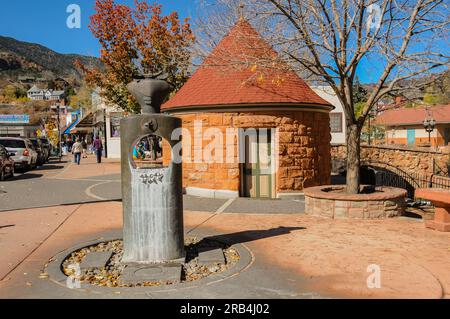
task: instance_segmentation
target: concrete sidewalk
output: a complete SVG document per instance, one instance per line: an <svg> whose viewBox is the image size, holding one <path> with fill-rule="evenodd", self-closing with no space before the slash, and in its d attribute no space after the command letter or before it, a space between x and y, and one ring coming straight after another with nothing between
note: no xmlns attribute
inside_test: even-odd
<svg viewBox="0 0 450 319"><path fill-rule="evenodd" d="M66 162L64 169L55 173L47 177L51 178L64 179L81 179L89 177L107 175L120 174L120 159L102 159L102 164L97 164L96 157L89 154L87 158L82 158L79 166L73 163L73 156L67 156L63 157L63 161Z"/></svg>
<svg viewBox="0 0 450 319"><path fill-rule="evenodd" d="M279 201L242 199L222 200L184 196L185 218L185 234L203 237L217 235L244 245L250 250L253 257L251 264L236 276L194 289L183 289L146 293L112 291L105 294L87 290L71 290L39 275L51 258L70 247L101 238L120 238L122 226L122 208L120 202L83 203L1 212L0 220L0 298L317 298L321 297L392 298L450 298L450 234L437 232L425 228L421 220L405 218L382 220L330 220L313 217L303 214L305 204L301 201ZM31 173L42 176L47 193L52 183L75 183L83 195L100 198L118 192L120 184L120 166L117 160L107 160L99 166L92 155L79 166L70 162L70 158ZM367 287L370 265L378 265L381 272L381 287L372 289ZM49 199L58 192L47 195Z"/></svg>
<svg viewBox="0 0 450 319"><path fill-rule="evenodd" d="M116 293L100 294L84 290L72 290L55 284L47 278L39 278L41 271L51 258L60 252L75 245L96 239L120 236L122 224L121 204L116 202L106 202L39 209L23 210L0 215L0 278L0 298L230 298L309 298L313 297L400 298L450 298L450 275L448 268L450 257L450 235L426 229L420 220L401 218L377 221L357 220L327 220L304 215L281 214L274 215L262 214L216 213L185 211L185 234L210 235L222 235L248 247L255 259L246 270L231 278L206 286L147 294L129 293ZM368 267L372 264L379 265L381 272L381 288L368 289L367 285Z"/></svg>

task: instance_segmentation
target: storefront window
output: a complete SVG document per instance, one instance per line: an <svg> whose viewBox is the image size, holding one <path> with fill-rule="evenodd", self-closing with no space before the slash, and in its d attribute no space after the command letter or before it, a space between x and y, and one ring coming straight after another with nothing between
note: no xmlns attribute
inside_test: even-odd
<svg viewBox="0 0 450 319"><path fill-rule="evenodd" d="M123 116L122 113L112 113L111 112L110 117L111 136L112 137L120 137L120 120L121 120Z"/></svg>

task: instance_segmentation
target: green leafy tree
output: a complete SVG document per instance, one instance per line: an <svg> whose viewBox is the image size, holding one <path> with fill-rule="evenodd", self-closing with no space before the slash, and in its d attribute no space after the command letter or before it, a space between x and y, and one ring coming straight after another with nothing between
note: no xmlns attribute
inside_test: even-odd
<svg viewBox="0 0 450 319"><path fill-rule="evenodd" d="M361 103L362 102L366 102L368 98L368 91L361 85L358 77L356 75L355 83L353 89L353 100L355 104ZM358 115L358 116L361 115L361 111Z"/></svg>
<svg viewBox="0 0 450 319"><path fill-rule="evenodd" d="M356 102L354 105L355 116L360 117L365 107L366 103L367 102L365 102L359 101L361 102Z"/></svg>
<svg viewBox="0 0 450 319"><path fill-rule="evenodd" d="M450 78L449 74L446 74L437 81L425 89L425 93L423 98L423 102L429 105L446 104L450 103Z"/></svg>

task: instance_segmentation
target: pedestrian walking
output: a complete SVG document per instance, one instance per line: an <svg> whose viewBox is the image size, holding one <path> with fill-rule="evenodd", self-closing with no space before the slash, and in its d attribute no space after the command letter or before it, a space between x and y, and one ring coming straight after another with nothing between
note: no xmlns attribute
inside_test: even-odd
<svg viewBox="0 0 450 319"><path fill-rule="evenodd" d="M99 136L97 136L94 142L94 146L93 144L96 153L97 159L97 163L101 163L102 157L103 146Z"/></svg>
<svg viewBox="0 0 450 319"><path fill-rule="evenodd" d="M74 154L74 160L77 165L80 165L81 157L81 156L83 152L83 148L82 144L78 138L74 144L73 143L72 150L72 154Z"/></svg>
<svg viewBox="0 0 450 319"><path fill-rule="evenodd" d="M83 139L81 143L82 143L83 151L83 158L87 158L87 147L88 147L85 139Z"/></svg>

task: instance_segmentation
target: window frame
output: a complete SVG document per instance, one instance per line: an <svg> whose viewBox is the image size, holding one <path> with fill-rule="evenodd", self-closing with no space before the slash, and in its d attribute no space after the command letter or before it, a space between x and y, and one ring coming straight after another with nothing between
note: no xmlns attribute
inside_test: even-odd
<svg viewBox="0 0 450 319"><path fill-rule="evenodd" d="M341 112L331 112L330 115L330 129L331 133L343 133L344 130L343 129L344 124L343 117L343 113ZM333 128L331 118L332 116L339 117L340 122L340 126L339 130L334 131Z"/></svg>
<svg viewBox="0 0 450 319"><path fill-rule="evenodd" d="M120 129L121 125L120 124L120 120L123 119L124 115L123 112L111 112L109 115L110 133L110 137L113 138L119 138L121 137L121 133ZM119 136L114 136L114 127L115 129L118 125L119 128L118 133L119 131ZM119 119L119 124L117 125L113 125L113 118Z"/></svg>

